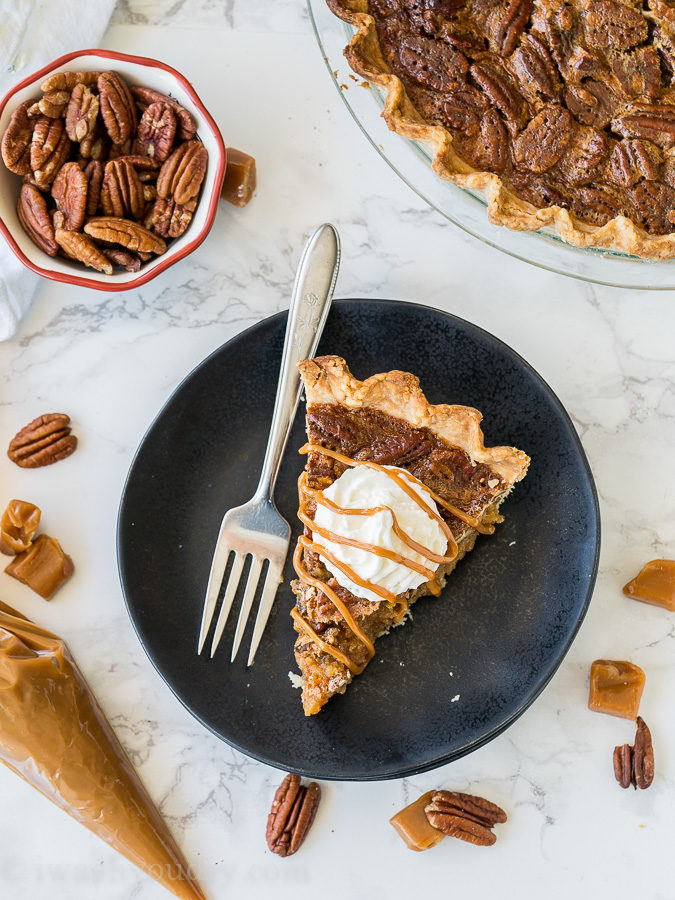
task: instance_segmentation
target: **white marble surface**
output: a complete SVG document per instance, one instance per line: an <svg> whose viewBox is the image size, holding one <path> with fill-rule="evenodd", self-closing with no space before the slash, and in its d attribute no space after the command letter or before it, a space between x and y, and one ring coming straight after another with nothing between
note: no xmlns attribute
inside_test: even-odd
<svg viewBox="0 0 675 900"><path fill-rule="evenodd" d="M64 635L211 897L290 898L339 882L342 898L472 895L511 898L672 898L672 810L675 800L673 683L674 615L627 600L620 587L649 557L675 555L675 483L671 475L675 434L675 296L596 288L526 266L476 242L426 209L364 142L330 84L299 0L253 3L248 0L121 0L105 42L108 47L160 57L188 74L216 117L228 143L253 151L259 162L260 190L248 210L222 208L210 238L191 258L138 291L110 296L46 283L15 340L0 346L0 444L36 414L55 409L69 412L82 442L75 456L51 469L20 471L0 456L1 503L15 495L43 506L45 530L58 536L78 567L73 580L50 605L2 574L1 598ZM323 803L310 837L298 856L282 861L265 850L264 821L279 774L227 748L190 717L157 676L136 639L123 606L115 561L115 521L120 492L135 447L152 417L184 374L210 351L254 321L287 305L294 268L306 233L325 218L339 225L345 253L337 295L412 299L456 313L493 331L529 360L557 392L575 420L594 470L601 499L603 540L600 575L591 608L573 648L549 686L526 714L501 737L455 764L412 779L380 784L325 784ZM6 771L0 771L0 897L66 900L150 900L166 893ZM648 792L620 791L612 779L611 756L613 745L633 739L631 724L586 711L589 661L600 656L632 659L648 672L641 712L652 728L657 756L656 782ZM421 856L406 851L386 820L404 803L435 786L469 790L493 798L510 813L496 845L488 851L449 840Z"/></svg>

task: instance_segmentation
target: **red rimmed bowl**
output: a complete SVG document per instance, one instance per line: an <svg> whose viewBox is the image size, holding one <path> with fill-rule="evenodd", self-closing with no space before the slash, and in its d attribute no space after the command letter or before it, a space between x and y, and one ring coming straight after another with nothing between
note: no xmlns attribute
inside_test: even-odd
<svg viewBox="0 0 675 900"><path fill-rule="evenodd" d="M170 243L165 253L143 264L139 272L116 271L111 275L105 275L66 258L48 256L36 246L23 230L18 219L16 207L22 180L0 163L0 231L17 257L32 271L51 280L107 291L129 290L144 284L193 251L203 242L212 227L220 197L227 159L226 149L218 127L187 79L173 68L157 60L100 49L90 49L70 53L60 57L25 79L9 91L0 102L0 134L4 133L14 109L28 98L40 96L40 85L49 74L58 71L83 71L116 70L131 85L142 85L169 96L185 107L193 116L197 124L197 136L208 150L209 160L198 204L186 233Z"/></svg>

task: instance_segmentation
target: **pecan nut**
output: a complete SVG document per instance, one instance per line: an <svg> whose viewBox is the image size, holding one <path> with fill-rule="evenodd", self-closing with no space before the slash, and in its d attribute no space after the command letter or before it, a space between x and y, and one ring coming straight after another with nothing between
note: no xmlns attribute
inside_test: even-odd
<svg viewBox="0 0 675 900"><path fill-rule="evenodd" d="M100 112L108 133L114 145L123 145L135 135L137 121L135 103L126 83L117 72L111 71L100 75L97 83L99 91Z"/></svg>
<svg viewBox="0 0 675 900"><path fill-rule="evenodd" d="M84 227L84 232L96 240L106 243L118 244L127 249L136 252L148 252L160 254L165 251L166 245L163 239L137 223L129 220L116 217L96 217L89 220Z"/></svg>
<svg viewBox="0 0 675 900"><path fill-rule="evenodd" d="M23 229L39 249L51 256L56 256L58 247L55 241L53 225L49 215L45 198L35 185L28 183L22 185L17 205L17 213L19 221Z"/></svg>
<svg viewBox="0 0 675 900"><path fill-rule="evenodd" d="M635 104L627 113L613 120L611 124L611 129L624 137L647 139L664 148L675 146L675 106L666 104Z"/></svg>
<svg viewBox="0 0 675 900"><path fill-rule="evenodd" d="M45 94L55 91L65 91L69 93L74 89L77 84L83 84L89 86L96 85L101 72L93 71L91 72L57 72L48 77L41 85L41 89Z"/></svg>
<svg viewBox="0 0 675 900"><path fill-rule="evenodd" d="M85 84L77 84L71 93L65 114L66 132L72 141L80 142L94 133L99 111L99 99Z"/></svg>
<svg viewBox="0 0 675 900"><path fill-rule="evenodd" d="M101 188L104 172L103 164L100 160L94 159L90 159L86 164L84 168L84 173L88 183L87 196L86 216L89 217L95 216L99 208Z"/></svg>
<svg viewBox="0 0 675 900"><path fill-rule="evenodd" d="M148 106L143 113L138 126L136 145L141 155L146 155L162 163L170 154L173 146L177 128L177 119L172 107L167 103L156 101Z"/></svg>
<svg viewBox="0 0 675 900"><path fill-rule="evenodd" d="M44 414L35 419L18 432L9 445L7 454L11 461L23 468L34 468L50 465L71 455L77 447L77 438L71 434L70 419L67 415L59 413Z"/></svg>
<svg viewBox="0 0 675 900"><path fill-rule="evenodd" d="M484 92L489 100L496 106L512 127L519 127L523 124L526 106L522 97L514 86L506 71L499 64L481 61L473 64L470 69L473 79Z"/></svg>
<svg viewBox="0 0 675 900"><path fill-rule="evenodd" d="M634 788L646 789L652 784L654 776L654 755L651 734L643 719L638 716L636 722L636 733L634 747L626 744L615 747L613 757L614 775L619 785L625 789L632 784Z"/></svg>
<svg viewBox="0 0 675 900"><path fill-rule="evenodd" d="M642 9L635 9L624 3L613 0L595 0L588 6L583 20L588 46L603 50L626 50L645 41L648 35L647 21L644 16Z"/></svg>
<svg viewBox="0 0 675 900"><path fill-rule="evenodd" d="M510 0L500 17L494 35L494 49L505 56L510 55L515 49L532 11L532 0Z"/></svg>
<svg viewBox="0 0 675 900"><path fill-rule="evenodd" d="M457 792L437 791L432 795L430 803L425 807L425 813L430 824L448 835L479 846L488 846L495 843L496 837L492 829L495 824L505 822L507 818L506 813L497 805L480 797Z"/></svg>
<svg viewBox="0 0 675 900"><path fill-rule="evenodd" d="M418 83L439 92L447 93L465 81L468 64L466 57L460 52L448 44L424 36L408 35L402 41L400 53L400 62L410 76Z"/></svg>
<svg viewBox="0 0 675 900"><path fill-rule="evenodd" d="M165 199L160 198L155 201L152 212L153 231L165 238L177 238L185 232L190 222L197 203L197 198L194 198L184 205L177 204L175 199L170 197Z"/></svg>
<svg viewBox="0 0 675 900"><path fill-rule="evenodd" d="M52 196L56 202L58 210L63 215L62 226L65 230L80 231L84 223L87 208L88 190L88 181L84 172L77 163L71 162L62 166L52 186Z"/></svg>
<svg viewBox="0 0 675 900"><path fill-rule="evenodd" d="M144 110L153 103L158 102L169 105L174 112L178 121L178 138L184 141L188 141L195 137L197 129L196 123L190 112L174 100L156 91L146 87L138 86L131 86L131 92L136 102L143 112Z"/></svg>
<svg viewBox="0 0 675 900"><path fill-rule="evenodd" d="M52 118L59 118L63 116L70 99L70 93L67 91L52 91L45 94L38 103L33 105L29 111L29 114L34 115L40 114Z"/></svg>
<svg viewBox="0 0 675 900"><path fill-rule="evenodd" d="M56 227L55 232L55 240L59 246L68 257L96 270L108 275L112 274L112 265L90 237L84 234Z"/></svg>
<svg viewBox="0 0 675 900"><path fill-rule="evenodd" d="M146 182L155 180L161 164L156 160L148 156L143 156L136 154L127 154L116 157L119 160L124 160L131 164L135 170L141 182Z"/></svg>
<svg viewBox="0 0 675 900"><path fill-rule="evenodd" d="M63 119L51 119L42 115L36 122L31 143L30 162L35 182L40 189L46 189L52 184L60 168L66 161L70 153L71 143L66 133Z"/></svg>
<svg viewBox="0 0 675 900"><path fill-rule="evenodd" d="M520 133L514 142L514 154L517 161L531 171L538 173L543 173L552 167L560 158L570 139L574 122L571 115L564 107L551 105L543 108L528 124L526 128Z"/></svg>
<svg viewBox="0 0 675 900"><path fill-rule="evenodd" d="M115 266L121 267L130 272L139 272L142 260L136 253L120 248L116 248L112 247L103 249L103 254Z"/></svg>
<svg viewBox="0 0 675 900"><path fill-rule="evenodd" d="M555 99L560 89L560 78L545 41L536 35L531 33L526 36L521 45L512 55L512 64L520 85L524 89L530 86L546 101L551 101Z"/></svg>
<svg viewBox="0 0 675 900"><path fill-rule="evenodd" d="M300 847L304 841L314 820L321 796L321 789L315 781L306 786L302 786L299 775L288 773L276 792L268 818L266 832L266 838L269 849L274 853L283 857L294 854Z"/></svg>
<svg viewBox="0 0 675 900"><path fill-rule="evenodd" d="M28 100L18 106L14 111L2 138L1 148L2 158L7 168L18 175L28 175L31 171L30 156L34 123L28 115L28 110L34 101Z"/></svg>
<svg viewBox="0 0 675 900"><path fill-rule="evenodd" d="M100 203L105 215L120 218L128 218L138 219L143 215L144 206L143 187L133 166L124 159L114 159L106 163L100 195Z"/></svg>
<svg viewBox="0 0 675 900"><path fill-rule="evenodd" d="M208 157L207 150L200 141L195 140L179 145L162 165L157 180L157 188L158 196L163 199L172 196L179 205L184 205L197 195L206 172Z"/></svg>

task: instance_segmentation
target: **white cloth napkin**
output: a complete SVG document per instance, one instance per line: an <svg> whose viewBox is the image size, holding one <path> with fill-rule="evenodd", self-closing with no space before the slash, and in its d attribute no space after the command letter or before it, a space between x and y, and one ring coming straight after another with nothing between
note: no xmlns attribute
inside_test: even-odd
<svg viewBox="0 0 675 900"><path fill-rule="evenodd" d="M0 95L4 95L11 86L60 55L75 50L92 48L97 46L106 27L116 0L0 0ZM36 292L40 279L23 266L0 238L0 342L9 338L15 333L19 321L27 311Z"/></svg>

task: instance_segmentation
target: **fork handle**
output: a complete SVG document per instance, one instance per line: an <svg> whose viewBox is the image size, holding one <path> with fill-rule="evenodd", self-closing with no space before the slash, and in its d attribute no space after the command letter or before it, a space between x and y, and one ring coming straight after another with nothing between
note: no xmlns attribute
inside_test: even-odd
<svg viewBox="0 0 675 900"><path fill-rule="evenodd" d="M340 241L336 230L331 224L324 224L315 231L306 244L296 274L289 311L278 385L269 438L256 497L262 496L271 501L282 455L284 451L300 398L300 377L297 366L300 361L314 356L327 318L338 273L340 257Z"/></svg>

